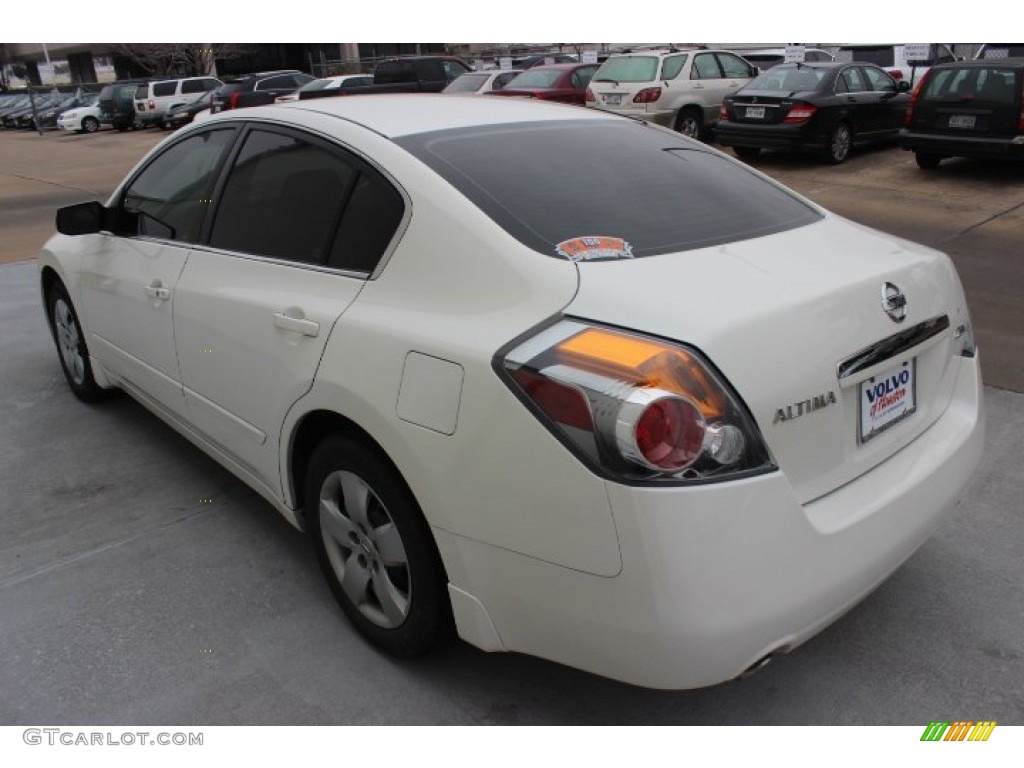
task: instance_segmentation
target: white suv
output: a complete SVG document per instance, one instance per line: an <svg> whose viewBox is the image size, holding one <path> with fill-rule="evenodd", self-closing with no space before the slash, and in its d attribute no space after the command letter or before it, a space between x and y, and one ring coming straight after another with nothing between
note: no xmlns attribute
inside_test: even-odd
<svg viewBox="0 0 1024 768"><path fill-rule="evenodd" d="M212 77L193 77L153 81L139 85L134 100L137 119L145 125L157 124L164 128L163 117L170 107L190 100L199 94L219 87L224 84L219 79Z"/></svg>
<svg viewBox="0 0 1024 768"><path fill-rule="evenodd" d="M702 138L717 119L724 97L742 88L757 73L757 69L735 53L722 50L688 50L668 49L613 55L596 72L587 91L587 106L643 119L674 129L694 138Z"/></svg>

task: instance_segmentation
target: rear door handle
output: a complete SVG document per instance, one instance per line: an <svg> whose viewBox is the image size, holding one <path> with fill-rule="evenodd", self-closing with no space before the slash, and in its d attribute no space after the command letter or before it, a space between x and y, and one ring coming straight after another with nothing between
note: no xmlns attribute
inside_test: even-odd
<svg viewBox="0 0 1024 768"><path fill-rule="evenodd" d="M148 296L163 301L167 301L170 297L171 293L169 289L162 287L162 282L159 280L154 280L150 285L145 287L145 291Z"/></svg>
<svg viewBox="0 0 1024 768"><path fill-rule="evenodd" d="M298 333L312 337L318 336L320 326L317 322L300 318L295 318L283 313L274 313L274 324L281 329Z"/></svg>

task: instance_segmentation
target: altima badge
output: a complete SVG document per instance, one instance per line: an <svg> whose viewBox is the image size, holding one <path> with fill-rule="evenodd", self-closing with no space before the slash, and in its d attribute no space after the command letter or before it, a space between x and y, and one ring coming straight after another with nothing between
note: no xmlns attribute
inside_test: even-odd
<svg viewBox="0 0 1024 768"><path fill-rule="evenodd" d="M777 409L773 420L773 424L788 421L808 414L815 411L838 403L834 391L829 391L826 393L815 396L807 400L802 401Z"/></svg>
<svg viewBox="0 0 1024 768"><path fill-rule="evenodd" d="M896 285L887 281L882 287L882 308L893 321L899 323L905 319L907 312L907 301L906 297Z"/></svg>

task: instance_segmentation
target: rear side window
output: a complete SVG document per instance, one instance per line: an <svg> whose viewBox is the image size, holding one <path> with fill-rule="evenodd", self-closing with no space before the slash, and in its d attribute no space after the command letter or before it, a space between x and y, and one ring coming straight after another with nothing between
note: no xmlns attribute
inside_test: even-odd
<svg viewBox="0 0 1024 768"><path fill-rule="evenodd" d="M1014 104L1021 89L1018 78L1018 71L1013 68L994 66L968 67L957 69L933 70L921 95L922 100L956 103L980 102L1010 106Z"/></svg>
<svg viewBox="0 0 1024 768"><path fill-rule="evenodd" d="M148 84L144 84L139 86L136 92L136 98L141 99L148 98L149 94L149 88Z"/></svg>
<svg viewBox="0 0 1024 768"><path fill-rule="evenodd" d="M666 58L663 63L662 80L668 80L673 79L678 76L687 58L687 55L681 55L677 56L671 56Z"/></svg>
<svg viewBox="0 0 1024 768"><path fill-rule="evenodd" d="M655 80L659 59L653 56L610 57L599 69L595 76L596 81L633 82L649 82Z"/></svg>
<svg viewBox="0 0 1024 768"><path fill-rule="evenodd" d="M400 137L398 143L437 172L515 238L532 249L555 257L557 244L576 238L605 236L627 240L636 258L732 242L779 232L820 220L818 213L786 191L766 181L739 164L705 150L670 132L629 121L577 121L573 120L466 128Z"/></svg>
<svg viewBox="0 0 1024 768"><path fill-rule="evenodd" d="M445 93L472 93L477 91L488 80L489 75L485 73L473 74L466 74L459 77L451 83L445 89Z"/></svg>
<svg viewBox="0 0 1024 768"><path fill-rule="evenodd" d="M518 73L509 72L496 76L492 84L492 90L496 91L498 90L502 90Z"/></svg>
<svg viewBox="0 0 1024 768"><path fill-rule="evenodd" d="M328 150L290 135L255 129L248 135L231 171L219 202L210 240L212 246L229 250L318 265L325 264L337 221L357 175L353 167Z"/></svg>
<svg viewBox="0 0 1024 768"><path fill-rule="evenodd" d="M177 86L177 81L170 81L153 84L151 89L153 97L170 96L175 95Z"/></svg>
<svg viewBox="0 0 1024 768"><path fill-rule="evenodd" d="M182 83L182 94L202 93L211 88L216 86L216 81L201 79L196 79L194 80L187 80Z"/></svg>
<svg viewBox="0 0 1024 768"><path fill-rule="evenodd" d="M329 266L355 271L372 272L385 252L402 220L405 208L403 198L390 183L373 170L363 166L344 212L328 261Z"/></svg>
<svg viewBox="0 0 1024 768"><path fill-rule="evenodd" d="M572 72L570 79L571 84L573 88L582 89L587 87L597 68L595 67L588 68L581 68Z"/></svg>
<svg viewBox="0 0 1024 768"><path fill-rule="evenodd" d="M208 204L215 173L226 150L235 135L235 129L219 129L192 136L175 144L152 160L129 184L122 199L122 207L127 213L142 214L128 233L186 242L196 241Z"/></svg>

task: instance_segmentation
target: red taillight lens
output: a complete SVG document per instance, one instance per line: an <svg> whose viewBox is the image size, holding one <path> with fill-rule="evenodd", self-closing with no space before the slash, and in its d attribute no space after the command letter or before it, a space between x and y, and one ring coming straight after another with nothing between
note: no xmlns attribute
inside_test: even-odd
<svg viewBox="0 0 1024 768"><path fill-rule="evenodd" d="M633 425L626 423L625 405L620 413L619 420L624 426L619 432L628 430L633 433L626 438L632 444L627 447L619 443L623 453L628 455L634 446L639 455L631 458L639 458L652 468L658 470L679 471L693 464L701 454L706 430L706 424L700 410L690 401L682 397L667 395L657 399L643 407Z"/></svg>
<svg viewBox="0 0 1024 768"><path fill-rule="evenodd" d="M721 121L727 121L729 116L728 115L728 109L724 102L722 106L721 106L718 119Z"/></svg>
<svg viewBox="0 0 1024 768"><path fill-rule="evenodd" d="M731 389L695 350L642 335L600 327L566 319L512 349L496 366L512 389L533 406L538 417L589 466L615 479L644 482L694 483L727 475L768 471L775 469L758 429Z"/></svg>
<svg viewBox="0 0 1024 768"><path fill-rule="evenodd" d="M634 96L633 101L635 103L650 103L658 101L661 96L661 87L649 87L641 90Z"/></svg>
<svg viewBox="0 0 1024 768"><path fill-rule="evenodd" d="M148 103L148 108L153 111L156 107L155 101L153 100L149 100Z"/></svg>
<svg viewBox="0 0 1024 768"><path fill-rule="evenodd" d="M931 69L921 77L913 90L903 115L903 125L909 127L911 124L916 103L931 74Z"/></svg>
<svg viewBox="0 0 1024 768"><path fill-rule="evenodd" d="M902 71L897 69L892 69L894 70L889 70L889 73L897 82L904 79L904 75Z"/></svg>
<svg viewBox="0 0 1024 768"><path fill-rule="evenodd" d="M515 380L532 400L555 422L575 428L593 431L594 425L586 398L579 388L549 379L525 369L519 369L512 374Z"/></svg>
<svg viewBox="0 0 1024 768"><path fill-rule="evenodd" d="M806 122L812 118L816 113L818 108L811 104L797 104L792 107L787 114L783 122L789 124L796 124Z"/></svg>
<svg viewBox="0 0 1024 768"><path fill-rule="evenodd" d="M596 102L596 98L590 87L586 88L585 98L586 102Z"/></svg>
<svg viewBox="0 0 1024 768"><path fill-rule="evenodd" d="M228 103L228 109L234 109L238 107L238 103L241 96L241 92L237 92L232 94L231 93Z"/></svg>

